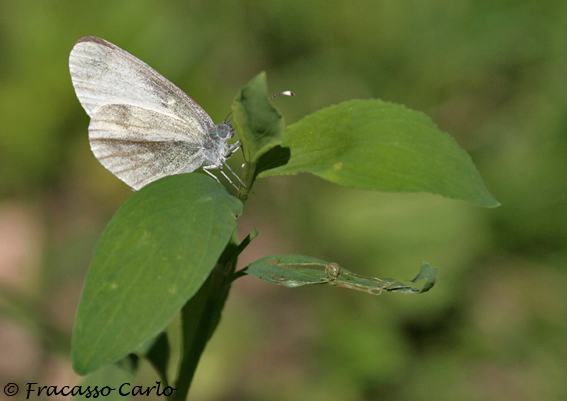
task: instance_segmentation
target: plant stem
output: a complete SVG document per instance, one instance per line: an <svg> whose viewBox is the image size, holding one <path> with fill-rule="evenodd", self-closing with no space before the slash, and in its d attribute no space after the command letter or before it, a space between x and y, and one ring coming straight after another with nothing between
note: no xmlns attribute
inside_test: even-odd
<svg viewBox="0 0 567 401"><path fill-rule="evenodd" d="M247 185L239 188L238 192L237 192L236 196L243 204L247 200L249 192L250 192L254 181L255 180L256 162L248 161L245 166L243 178L243 182Z"/></svg>
<svg viewBox="0 0 567 401"><path fill-rule="evenodd" d="M181 310L182 322L182 332L183 352L175 387L178 389L170 397L171 401L183 401L187 399L189 389L201 356L207 344L218 324L234 277L234 273L238 256L243 249L257 233L255 232L251 238L250 234L239 246L237 237L235 233L232 239L226 247L217 264L209 277L193 298ZM247 184L238 190L236 197L244 204L254 182L256 163L247 163L244 172L243 181Z"/></svg>
<svg viewBox="0 0 567 401"><path fill-rule="evenodd" d="M229 260L217 265L205 283L198 292L182 309L183 353L176 383L176 390L172 396L172 401L182 401L186 399L193 378L201 355L218 324L230 287L232 273L234 269L234 262ZM226 247L231 247L232 243Z"/></svg>

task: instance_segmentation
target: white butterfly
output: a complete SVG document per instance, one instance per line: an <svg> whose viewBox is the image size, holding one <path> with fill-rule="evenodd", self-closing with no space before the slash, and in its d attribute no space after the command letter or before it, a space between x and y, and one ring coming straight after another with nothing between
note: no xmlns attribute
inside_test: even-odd
<svg viewBox="0 0 567 401"><path fill-rule="evenodd" d="M89 140L92 151L101 164L136 191L148 184L165 176L191 172L203 165L203 170L219 181L209 170L216 168L233 184L222 170L224 165L233 173L225 161L240 147L239 142L228 146L227 141L233 137L233 128L229 121L215 125L209 115L192 99L177 87L141 60L103 39L94 37L83 37L75 45L70 54L70 73L77 97L91 119L89 127Z"/></svg>

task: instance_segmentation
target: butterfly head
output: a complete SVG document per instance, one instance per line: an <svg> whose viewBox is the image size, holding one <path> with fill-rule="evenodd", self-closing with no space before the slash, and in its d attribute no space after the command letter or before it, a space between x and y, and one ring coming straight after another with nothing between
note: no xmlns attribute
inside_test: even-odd
<svg viewBox="0 0 567 401"><path fill-rule="evenodd" d="M217 125L217 135L221 138L227 140L232 138L234 134L234 129L231 123L226 121L222 123Z"/></svg>

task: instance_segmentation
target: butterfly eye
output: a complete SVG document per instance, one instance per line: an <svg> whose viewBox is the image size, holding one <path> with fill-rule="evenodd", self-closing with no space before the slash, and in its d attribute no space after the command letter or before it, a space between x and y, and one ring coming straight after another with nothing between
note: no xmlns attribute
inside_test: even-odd
<svg viewBox="0 0 567 401"><path fill-rule="evenodd" d="M227 138L229 139L233 137L233 128L231 124L227 122L218 125L217 128L217 133L219 137L223 138Z"/></svg>

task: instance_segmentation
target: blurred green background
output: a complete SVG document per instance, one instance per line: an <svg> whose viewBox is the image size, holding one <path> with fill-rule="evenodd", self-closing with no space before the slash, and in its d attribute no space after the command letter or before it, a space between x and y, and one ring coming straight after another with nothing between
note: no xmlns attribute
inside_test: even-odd
<svg viewBox="0 0 567 401"><path fill-rule="evenodd" d="M426 113L471 154L492 194L503 204L498 209L484 209L432 195L376 193L338 187L308 175L258 180L239 224L242 237L255 227L261 232L241 258L241 266L273 253L300 253L335 262L353 271L378 277L414 278L423 260L440 269L437 285L431 292L418 296L384 294L378 297L328 286L290 290L246 277L235 282L220 326L204 355L190 397L201 400L567 400L567 79L567 1L382 0L126 1L1 1L0 7L0 384L76 385L80 379L70 370L68 343L80 290L95 243L109 219L132 191L103 168L90 153L87 135L88 119L75 96L68 71L68 55L76 40L87 35L103 37L145 61L189 94L219 123L227 114L237 90L264 69L272 92L292 90L298 96L273 100L289 124L327 105L355 98L382 98ZM145 364L138 382L151 386L156 378ZM235 156L231 163L237 169L242 160Z"/></svg>

